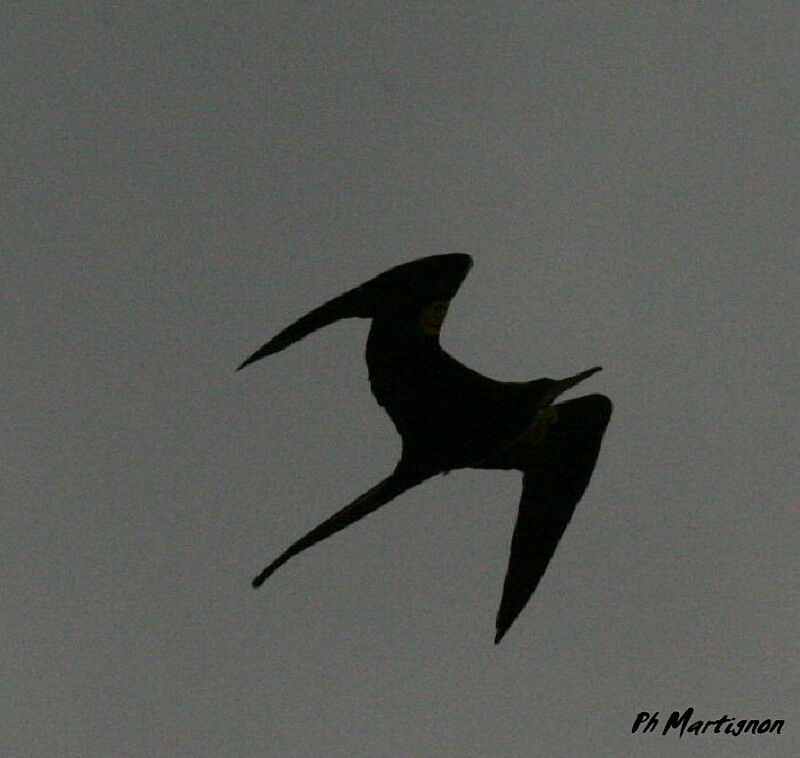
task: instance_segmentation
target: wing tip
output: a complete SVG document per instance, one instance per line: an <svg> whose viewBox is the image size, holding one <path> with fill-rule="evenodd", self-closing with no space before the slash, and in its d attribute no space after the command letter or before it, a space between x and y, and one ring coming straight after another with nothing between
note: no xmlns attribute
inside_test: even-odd
<svg viewBox="0 0 800 758"><path fill-rule="evenodd" d="M277 351L273 347L274 340L271 340L249 356L237 366L236 370L237 372L255 362Z"/></svg>
<svg viewBox="0 0 800 758"><path fill-rule="evenodd" d="M509 623L507 619L503 619L498 616L496 620L496 632L494 640L495 645L499 644L509 630L513 622L513 618Z"/></svg>
<svg viewBox="0 0 800 758"><path fill-rule="evenodd" d="M255 354L250 356L240 363L236 368L236 372L238 372L257 360Z"/></svg>

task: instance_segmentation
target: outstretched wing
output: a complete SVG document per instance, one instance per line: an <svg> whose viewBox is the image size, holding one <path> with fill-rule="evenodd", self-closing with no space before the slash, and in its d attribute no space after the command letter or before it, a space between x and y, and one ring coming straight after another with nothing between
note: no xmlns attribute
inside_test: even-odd
<svg viewBox="0 0 800 758"><path fill-rule="evenodd" d="M597 460L603 434L611 414L611 401L603 395L592 395L551 406L557 418L543 431L537 428L529 453L530 457L524 471L522 496L512 539L510 559L496 621L496 644L500 641L531 597L546 569L581 497L586 489Z"/></svg>
<svg viewBox="0 0 800 758"><path fill-rule="evenodd" d="M472 261L469 255L456 253L430 256L393 267L361 285L342 294L308 313L283 330L242 362L237 370L265 357L280 351L311 333L340 319L353 317L372 318L410 309L419 316L421 330L430 334L437 334L446 313L448 301L455 293L471 267Z"/></svg>

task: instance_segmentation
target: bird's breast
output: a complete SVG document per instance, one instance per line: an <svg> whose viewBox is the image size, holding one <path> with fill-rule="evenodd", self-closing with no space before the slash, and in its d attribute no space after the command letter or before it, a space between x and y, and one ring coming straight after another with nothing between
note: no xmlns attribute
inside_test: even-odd
<svg viewBox="0 0 800 758"><path fill-rule="evenodd" d="M403 439L404 453L421 459L435 461L442 469L467 467L513 439L529 422L534 411L509 384L489 379L467 368L448 355L437 345L433 346L373 340L367 351L367 359L371 388L379 404L386 410Z"/></svg>

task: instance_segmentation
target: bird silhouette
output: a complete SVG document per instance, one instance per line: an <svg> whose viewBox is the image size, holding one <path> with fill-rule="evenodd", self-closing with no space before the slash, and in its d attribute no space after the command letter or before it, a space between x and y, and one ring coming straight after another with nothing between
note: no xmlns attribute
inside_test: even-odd
<svg viewBox="0 0 800 758"><path fill-rule="evenodd" d="M256 588L293 556L355 522L431 476L462 468L521 470L523 474L523 488L496 625L495 644L500 641L533 594L590 479L613 405L606 396L595 394L553 404L559 395L600 370L598 366L561 380L544 378L526 382L509 382L493 380L461 364L441 348L438 337L450 302L473 264L470 255L462 254L434 255L397 266L318 307L289 326L242 362L237 370L289 346L314 331L345 317L372 319L366 349L370 385L377 402L387 411L402 439L402 454L392 474L299 539L266 567L251 583Z"/></svg>

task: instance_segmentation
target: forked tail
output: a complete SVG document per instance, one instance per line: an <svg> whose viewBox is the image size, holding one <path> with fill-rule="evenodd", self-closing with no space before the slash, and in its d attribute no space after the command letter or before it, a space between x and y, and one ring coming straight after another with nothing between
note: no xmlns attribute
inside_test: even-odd
<svg viewBox="0 0 800 758"><path fill-rule="evenodd" d="M387 503L403 492L427 478L398 468L389 476L348 505L323 522L293 544L251 581L254 588L259 588L274 571L295 555L341 530Z"/></svg>

